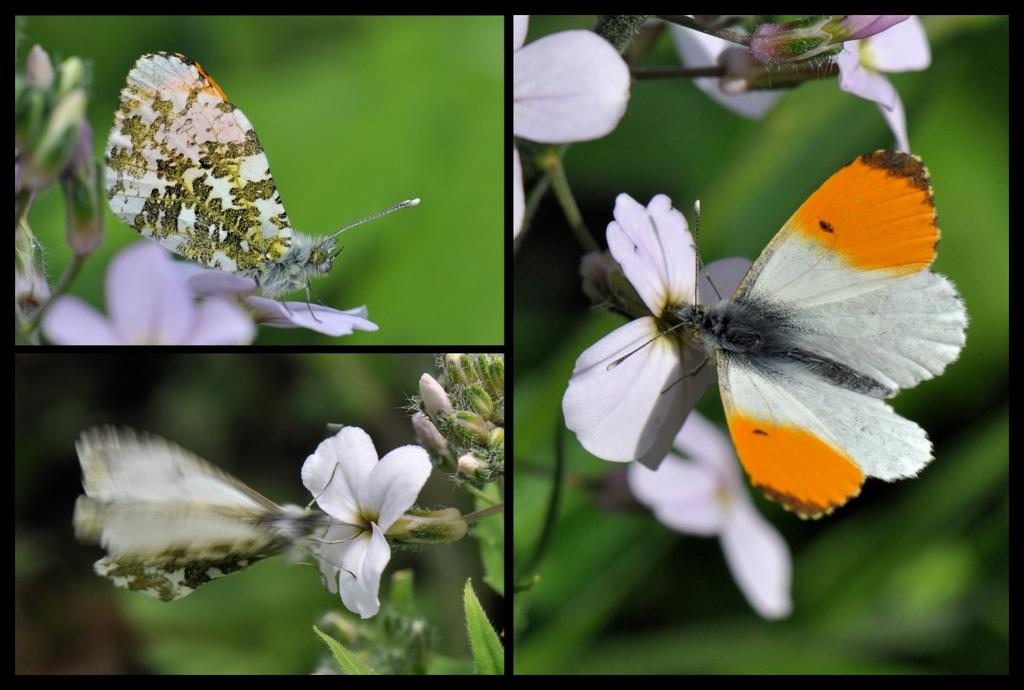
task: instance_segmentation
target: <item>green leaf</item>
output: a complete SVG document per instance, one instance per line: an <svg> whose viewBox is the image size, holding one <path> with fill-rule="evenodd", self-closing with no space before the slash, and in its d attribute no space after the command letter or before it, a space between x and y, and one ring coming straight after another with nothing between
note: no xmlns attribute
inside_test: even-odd
<svg viewBox="0 0 1024 690"><path fill-rule="evenodd" d="M340 667L347 675L375 675L376 672L336 640L322 631L314 625L313 630L327 645L331 651Z"/></svg>
<svg viewBox="0 0 1024 690"><path fill-rule="evenodd" d="M479 541L481 559L484 570L483 581L500 595L504 597L504 515L495 515L482 520L474 525L472 535ZM475 499L476 510L480 510L502 501L496 484L488 484L483 491L486 497L492 500L490 504L479 498Z"/></svg>
<svg viewBox="0 0 1024 690"><path fill-rule="evenodd" d="M467 579L464 594L464 601L467 629L477 674L488 675L502 675L504 670L504 651L499 639L486 616L476 596L471 584L471 579Z"/></svg>

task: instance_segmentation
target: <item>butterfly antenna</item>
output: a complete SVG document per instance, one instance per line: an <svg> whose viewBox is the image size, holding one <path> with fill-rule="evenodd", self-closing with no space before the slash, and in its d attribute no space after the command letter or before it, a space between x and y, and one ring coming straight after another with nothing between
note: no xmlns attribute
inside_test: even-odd
<svg viewBox="0 0 1024 690"><path fill-rule="evenodd" d="M628 353L608 364L606 371L609 371L616 367L628 358L637 352L654 342L659 338L668 334L683 325L682 323L675 325L663 332L659 332L659 334Z"/></svg>
<svg viewBox="0 0 1024 690"><path fill-rule="evenodd" d="M674 381L661 391L661 394L665 394L676 385L688 378L696 376L709 360L709 358L705 357L698 366Z"/></svg>
<svg viewBox="0 0 1024 690"><path fill-rule="evenodd" d="M339 467L339 463L335 463L328 481L318 494L307 504L306 509L309 510L312 506L324 493L332 482L335 475Z"/></svg>
<svg viewBox="0 0 1024 690"><path fill-rule="evenodd" d="M343 232L347 230L362 224L376 219L389 214L398 210L418 205L421 199L417 198L411 200L407 200L389 207L385 209L358 220L343 227L331 234L330 237L336 237Z"/></svg>
<svg viewBox="0 0 1024 690"><path fill-rule="evenodd" d="M698 296L697 288L699 281L699 276L703 273L720 301L722 297L702 262L698 239L701 219L701 212L700 201L696 200L694 206L694 234L697 270L695 273L695 279L694 292L695 300Z"/></svg>

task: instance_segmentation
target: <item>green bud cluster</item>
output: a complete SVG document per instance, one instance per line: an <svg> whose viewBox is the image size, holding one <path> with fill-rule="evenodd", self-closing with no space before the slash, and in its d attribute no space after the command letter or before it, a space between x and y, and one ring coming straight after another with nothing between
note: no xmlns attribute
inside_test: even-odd
<svg viewBox="0 0 1024 690"><path fill-rule="evenodd" d="M504 357L500 354L453 354L439 355L436 365L444 372L439 381L425 373L420 382L420 396L414 399L413 427L421 444L445 466L464 479L482 483L494 481L504 474Z"/></svg>

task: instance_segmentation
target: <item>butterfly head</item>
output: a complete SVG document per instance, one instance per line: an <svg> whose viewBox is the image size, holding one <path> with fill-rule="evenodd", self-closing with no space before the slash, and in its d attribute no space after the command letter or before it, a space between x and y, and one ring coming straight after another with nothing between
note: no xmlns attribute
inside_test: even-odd
<svg viewBox="0 0 1024 690"><path fill-rule="evenodd" d="M336 240L331 236L315 239L295 232L290 246L286 253L277 261L267 265L259 281L262 293L268 297L272 297L306 287L310 278L325 276L330 270L336 255L335 248Z"/></svg>

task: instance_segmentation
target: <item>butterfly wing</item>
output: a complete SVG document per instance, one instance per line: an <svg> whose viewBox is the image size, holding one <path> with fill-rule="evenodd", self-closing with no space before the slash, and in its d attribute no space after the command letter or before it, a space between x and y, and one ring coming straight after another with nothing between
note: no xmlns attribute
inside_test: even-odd
<svg viewBox="0 0 1024 690"><path fill-rule="evenodd" d="M258 274L265 264L280 259L291 245L292 229L273 180L266 156L248 118L228 100L217 84L195 62L179 54L157 53L141 56L128 75L106 149L106 189L113 213L143 234L184 257L213 268L250 275Z"/></svg>
<svg viewBox="0 0 1024 690"><path fill-rule="evenodd" d="M949 280L930 271L939 237L927 170L918 158L904 153L878 152L862 156L832 176L803 204L778 233L744 279L732 300L768 304L782 317L779 333L796 347L841 364L879 382L888 396L941 373L945 366L956 359L965 342L966 312L959 296Z"/></svg>
<svg viewBox="0 0 1024 690"><path fill-rule="evenodd" d="M817 517L830 512L858 494L866 475L890 481L916 475L932 458L931 445L924 431L918 425L896 414L888 404L877 398L838 386L795 364L773 367L752 364L749 360L719 352L718 373L724 409L736 451L753 484L769 497L805 517Z"/></svg>
<svg viewBox="0 0 1024 690"><path fill-rule="evenodd" d="M82 541L100 543L109 555L96 563L95 570L120 586L168 600L183 596L209 580L245 567L256 561L280 553L317 526L316 513L280 507L237 480L185 450L162 439L125 430L98 428L83 433L76 446L82 470L86 494L77 500L74 516L75 535Z"/></svg>

